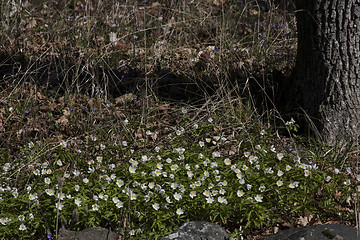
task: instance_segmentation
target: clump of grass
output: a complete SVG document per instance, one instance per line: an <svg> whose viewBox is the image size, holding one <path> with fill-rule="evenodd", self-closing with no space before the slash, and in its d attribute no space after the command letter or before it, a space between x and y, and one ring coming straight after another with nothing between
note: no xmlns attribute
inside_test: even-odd
<svg viewBox="0 0 360 240"><path fill-rule="evenodd" d="M202 120L191 120L186 112L183 120L172 130L167 131L167 137L160 142L151 141L158 129L153 128L146 131L145 147L140 147L129 137L139 125L134 118L132 122L123 118L122 137L121 142L111 143L104 140L106 135L96 133L51 144L40 141L30 142L23 146L17 156L12 156L3 148L1 158L2 178L0 209L1 237L8 239L19 237L25 239L51 237L55 237L60 226L64 226L73 230L79 230L92 226L102 226L110 228L130 237L147 239L152 238L157 239L167 234L187 220L200 220L217 222L233 233L233 238L245 233L235 229L256 229L282 222L293 222L300 216L310 213L322 219L333 217L341 218L346 216L339 214L350 214L345 210L346 202L356 193L353 169L349 167L342 171L333 166L322 165L327 160L311 157L301 158L291 146L276 145L271 129L263 129L256 127L245 130L223 127L220 119L210 116ZM287 122L289 129L296 128L295 122Z"/></svg>

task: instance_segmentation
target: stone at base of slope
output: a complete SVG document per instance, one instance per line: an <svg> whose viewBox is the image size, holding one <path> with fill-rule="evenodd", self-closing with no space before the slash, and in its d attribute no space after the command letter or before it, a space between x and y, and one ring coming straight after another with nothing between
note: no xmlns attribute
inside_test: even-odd
<svg viewBox="0 0 360 240"><path fill-rule="evenodd" d="M357 236L357 232L355 228L350 226L337 224L320 224L322 225L317 225L298 228L295 228L283 230L271 236L263 239L266 240L330 240L328 239L337 240L354 240L358 239Z"/></svg>
<svg viewBox="0 0 360 240"><path fill-rule="evenodd" d="M171 234L164 237L160 240L205 240L203 239L212 240L228 240L229 238L229 234L222 228L218 225L213 223L201 221L192 221L185 223L177 229Z"/></svg>

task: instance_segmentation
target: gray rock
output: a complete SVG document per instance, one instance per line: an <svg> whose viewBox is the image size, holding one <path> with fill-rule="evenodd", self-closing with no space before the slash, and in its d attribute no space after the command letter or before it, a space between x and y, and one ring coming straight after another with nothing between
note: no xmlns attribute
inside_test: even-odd
<svg viewBox="0 0 360 240"><path fill-rule="evenodd" d="M61 228L59 232L58 240L118 240L118 234L107 229L99 227L94 227L92 228L88 228L81 231L74 231L66 230L65 228Z"/></svg>
<svg viewBox="0 0 360 240"><path fill-rule="evenodd" d="M171 234L162 238L161 240L228 240L229 238L229 234L222 228L219 225L212 223L201 221L191 221L184 224L177 229Z"/></svg>
<svg viewBox="0 0 360 240"><path fill-rule="evenodd" d="M271 236L263 239L266 240L327 240L331 239L336 240L357 240L357 233L356 229L350 226L337 224L329 224L327 225L318 225L298 228L288 229L279 232Z"/></svg>

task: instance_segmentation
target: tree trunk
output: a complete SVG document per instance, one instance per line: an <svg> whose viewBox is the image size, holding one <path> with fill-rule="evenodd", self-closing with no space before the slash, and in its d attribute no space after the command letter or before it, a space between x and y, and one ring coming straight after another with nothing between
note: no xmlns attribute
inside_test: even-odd
<svg viewBox="0 0 360 240"><path fill-rule="evenodd" d="M309 116L315 125L321 138L332 145L338 140L346 141L357 138L360 134L360 79L360 47L359 43L360 35L360 1L356 0L297 0L297 11L298 49L296 63L291 84L293 91L287 92L293 96L286 98L291 100L289 106L295 104L300 107L302 112Z"/></svg>

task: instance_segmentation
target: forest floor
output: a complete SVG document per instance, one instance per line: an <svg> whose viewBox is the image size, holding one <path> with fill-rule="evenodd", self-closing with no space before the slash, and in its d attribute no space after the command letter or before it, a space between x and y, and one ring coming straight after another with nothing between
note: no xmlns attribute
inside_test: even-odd
<svg viewBox="0 0 360 240"><path fill-rule="evenodd" d="M1 6L0 55L0 165L2 169L0 191L0 237L7 239L55 239L60 225L74 231L93 226L107 227L122 233L125 238L153 239L160 238L187 220L203 220L218 223L230 232L234 239L258 239L280 229L324 223L342 223L354 226L360 177L357 173L357 150L346 146L327 146L307 135L289 115L281 115L272 104L276 94L276 72L288 77L295 63L296 49L295 19L290 0L287 5L266 1L185 1L128 1L123 4L116 2L75 1L70 3L49 1L2 2Z"/></svg>

